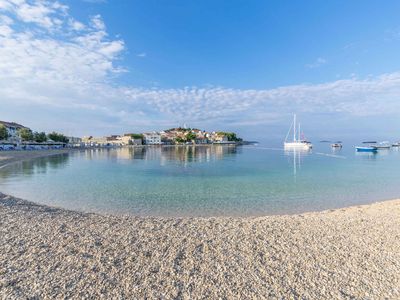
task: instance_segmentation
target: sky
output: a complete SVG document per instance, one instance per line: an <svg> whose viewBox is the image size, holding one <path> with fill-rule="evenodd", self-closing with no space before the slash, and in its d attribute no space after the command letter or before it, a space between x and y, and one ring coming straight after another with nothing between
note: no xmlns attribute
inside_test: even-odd
<svg viewBox="0 0 400 300"><path fill-rule="evenodd" d="M184 125L209 130L234 131L246 139L284 138L291 122L293 113L297 114L305 134L310 139L341 139L353 137L400 139L400 1L385 1L385 6L379 1L266 1L212 0L192 1L156 0L136 1L114 0L76 0L54 1L0 0L0 120L15 121L38 131L56 131L75 136L93 135L97 136L164 129Z"/></svg>

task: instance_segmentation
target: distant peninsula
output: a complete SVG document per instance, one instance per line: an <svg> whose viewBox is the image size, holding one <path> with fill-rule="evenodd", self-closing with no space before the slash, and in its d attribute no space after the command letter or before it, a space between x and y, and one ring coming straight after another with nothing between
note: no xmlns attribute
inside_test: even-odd
<svg viewBox="0 0 400 300"><path fill-rule="evenodd" d="M243 143L243 139L237 136L235 132L213 131L209 132L195 128L177 127L160 131L156 131L140 133L127 133L123 135L113 135L106 137L97 138L92 136L82 138L82 143L87 146L104 145L106 144L111 145L196 145L219 144L239 144Z"/></svg>

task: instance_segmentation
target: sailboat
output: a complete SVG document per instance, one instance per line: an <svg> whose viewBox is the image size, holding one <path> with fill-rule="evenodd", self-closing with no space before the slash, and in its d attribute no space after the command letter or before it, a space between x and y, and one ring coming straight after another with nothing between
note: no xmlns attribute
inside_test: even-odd
<svg viewBox="0 0 400 300"><path fill-rule="evenodd" d="M312 148L312 144L310 142L301 139L301 135L300 122L298 125L298 132L296 133L297 128L296 119L296 114L294 114L294 117L293 122L290 127L285 139L284 146L285 149L295 149L308 150ZM293 139L292 141L288 141L288 137L293 127Z"/></svg>

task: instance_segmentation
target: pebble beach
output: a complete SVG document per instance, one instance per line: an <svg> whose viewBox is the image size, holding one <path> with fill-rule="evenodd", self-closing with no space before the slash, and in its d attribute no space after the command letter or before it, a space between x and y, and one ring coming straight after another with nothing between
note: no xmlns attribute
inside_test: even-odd
<svg viewBox="0 0 400 300"><path fill-rule="evenodd" d="M0 192L0 299L249 299L400 299L400 200L392 200L371 204L326 211L292 215L238 218L161 218L122 216L83 213L36 204ZM17 161L59 153L54 151L0 152L0 167Z"/></svg>

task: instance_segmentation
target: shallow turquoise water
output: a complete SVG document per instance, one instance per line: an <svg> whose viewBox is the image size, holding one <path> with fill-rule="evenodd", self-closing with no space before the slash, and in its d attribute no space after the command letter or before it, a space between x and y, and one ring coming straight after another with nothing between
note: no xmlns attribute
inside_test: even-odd
<svg viewBox="0 0 400 300"><path fill-rule="evenodd" d="M317 144L311 153L288 152L265 146L210 146L129 148L109 150L89 150L28 161L14 164L0 170L0 191L40 203L82 211L153 216L251 216L311 211L342 207L393 198L400 198L400 151L381 151L377 154L357 154L351 146L340 151L333 152L328 144Z"/></svg>

